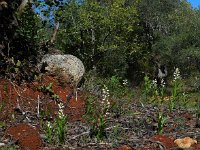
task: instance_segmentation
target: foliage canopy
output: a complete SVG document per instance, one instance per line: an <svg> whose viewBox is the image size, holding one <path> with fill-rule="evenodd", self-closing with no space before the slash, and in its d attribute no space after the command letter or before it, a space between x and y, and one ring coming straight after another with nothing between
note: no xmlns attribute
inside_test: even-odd
<svg viewBox="0 0 200 150"><path fill-rule="evenodd" d="M178 67L184 70L188 74L193 70L200 71L200 42L199 38L200 26L200 9L193 9L191 5L185 0L156 0L152 1L146 0L134 0L136 1L122 0L109 1L107 0L84 0L80 1L74 0L52 0L46 1L38 0L28 4L22 14L17 12L17 8L20 4L18 1L9 3L8 8L4 8L0 10L2 23L1 30L1 53L0 57L3 62L7 62L6 57L14 57L14 61L21 60L36 60L37 55L48 51L48 41L52 36L54 23L60 22L59 31L56 36L54 48L66 53L75 55L83 61L88 70L95 69L99 75L108 76L117 75L123 77L127 77L132 80L140 81L145 74L152 74L155 61L167 64L169 68ZM37 14L33 12L33 8L39 12L42 17L40 19ZM8 20L8 9L12 12L10 15L15 15ZM10 30L8 29L8 25L12 25ZM13 26L13 21L16 21L15 26ZM8 36L11 32L13 36Z"/></svg>

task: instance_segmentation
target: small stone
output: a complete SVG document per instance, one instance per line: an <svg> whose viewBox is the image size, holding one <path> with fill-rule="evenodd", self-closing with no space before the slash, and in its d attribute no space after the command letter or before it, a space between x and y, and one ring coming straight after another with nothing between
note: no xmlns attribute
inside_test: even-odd
<svg viewBox="0 0 200 150"><path fill-rule="evenodd" d="M186 137L181 139L177 139L174 141L175 145L176 143L178 147L184 149L189 148L192 146L190 145L197 144L197 140L193 139L189 137Z"/></svg>

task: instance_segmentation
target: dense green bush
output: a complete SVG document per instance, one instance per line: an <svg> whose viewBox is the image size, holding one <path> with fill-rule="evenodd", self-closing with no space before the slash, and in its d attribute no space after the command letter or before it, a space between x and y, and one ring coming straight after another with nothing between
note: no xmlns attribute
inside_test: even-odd
<svg viewBox="0 0 200 150"><path fill-rule="evenodd" d="M58 49L65 53L75 55L83 61L87 71L95 69L98 75L109 78L116 75L121 77L130 79L133 84L137 85L142 81L145 74L153 78L155 60L168 65L170 75L174 67L179 67L184 74L184 77L188 77L192 72L199 71L200 54L199 51L200 43L199 39L200 25L199 17L200 13L199 9L193 9L187 1L171 0L167 1L157 0L151 2L147 0L142 0L133 2L125 0L105 1L85 0L81 1L71 0L68 1L45 1L47 2L36 1L29 5L23 13L16 16L17 25L10 30L13 36L11 39L6 33L1 33L5 37L1 38L5 43L5 38L9 38L6 47L2 50L4 54L10 58L14 58L10 66L17 63L17 60L27 62L21 64L27 64L29 61L31 64L36 63L38 56L49 49L48 41L50 40L53 33L53 26L58 22L60 23L59 30L56 36L54 48ZM31 8L32 6L37 7L42 10L42 17L40 18L35 14ZM6 58L1 53L0 58L7 62ZM3 27L7 20L3 17ZM47 18L49 18L49 24Z"/></svg>

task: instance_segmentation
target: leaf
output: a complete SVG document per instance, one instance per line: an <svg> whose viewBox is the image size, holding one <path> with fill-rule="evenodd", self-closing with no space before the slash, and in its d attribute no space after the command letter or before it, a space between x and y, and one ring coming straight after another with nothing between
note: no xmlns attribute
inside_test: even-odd
<svg viewBox="0 0 200 150"><path fill-rule="evenodd" d="M21 61L18 60L16 64L17 67L20 67L21 65Z"/></svg>

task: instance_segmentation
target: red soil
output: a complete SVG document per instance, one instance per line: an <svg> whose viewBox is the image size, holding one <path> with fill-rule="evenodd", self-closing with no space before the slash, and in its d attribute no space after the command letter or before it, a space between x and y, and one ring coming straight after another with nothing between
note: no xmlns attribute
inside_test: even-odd
<svg viewBox="0 0 200 150"><path fill-rule="evenodd" d="M175 139L172 137L171 137L164 135L156 135L152 137L151 140L155 142L157 141L160 142L165 146L166 150L171 150L169 149L177 148L177 146L174 142ZM197 140L197 144L193 144L190 148L192 150L197 150L199 147L200 146L199 142L200 140Z"/></svg>
<svg viewBox="0 0 200 150"><path fill-rule="evenodd" d="M123 146L119 146L118 149L119 150L132 150L132 148L126 145L121 145Z"/></svg>
<svg viewBox="0 0 200 150"><path fill-rule="evenodd" d="M72 89L69 85L65 87L60 86L57 80L52 77L48 76L45 76L41 82L37 81L35 81L29 84L23 84L19 86L13 82L11 82L7 80L0 80L0 101L2 101L4 105L1 114L2 114L0 117L0 121L5 121L10 118L15 109L20 107L21 110L25 112L28 111L37 113L38 99L39 97L40 103L40 107L42 107L42 109L52 109L53 113L49 115L57 114L58 106L56 101L51 99L48 95L43 94L43 93L38 91L37 88L41 86L49 86L50 83L54 83L53 84L52 88L55 94L59 96L60 99L64 104L66 106L65 111L68 115L69 117L69 121L74 121L83 119L81 117L84 113L84 96L79 91L77 100L76 102L74 95L67 103L67 98L66 98L70 93L71 95Z"/></svg>
<svg viewBox="0 0 200 150"><path fill-rule="evenodd" d="M38 87L44 86L49 86L50 83L52 83L52 89L55 94L59 96L59 100L63 102L65 107L64 110L68 117L68 121L71 122L79 120L83 121L82 116L85 111L85 96L82 92L78 92L78 98L77 102L74 96L67 102L67 96L70 95L73 89L68 85L62 87L55 77L48 76L44 76L42 79L33 81L32 83L26 83L18 85L14 82L4 79L0 79L0 123L3 122L5 123L7 128L5 133L5 137L10 137L17 142L22 150L34 150L43 149L43 144L39 134L40 127L39 120L37 112L38 105L38 101L40 102L39 104L40 112L46 112L46 117L52 119L58 114L58 101L54 100L47 94L38 91ZM147 150L147 149L151 148L152 143L156 143L157 140L164 145L168 149L176 146L174 143L174 139L170 137L162 135L156 135L149 139L152 141L143 148ZM132 149L128 145L118 146L118 150L127 150ZM31 116L28 121L23 116L24 113L30 114L34 116L32 120ZM200 142L197 138L198 144L191 145L193 149L198 149L200 146ZM192 118L191 115L186 114L185 118L189 120ZM24 123L31 120L31 124L35 124L35 128L28 123Z"/></svg>
<svg viewBox="0 0 200 150"><path fill-rule="evenodd" d="M162 143L165 147L167 150L170 150L168 149L172 148L177 146L174 144L174 139L171 137L170 137L163 135L156 135L152 137L151 140L154 141L158 141Z"/></svg>
<svg viewBox="0 0 200 150"><path fill-rule="evenodd" d="M6 135L11 137L14 141L18 141L20 146L21 146L21 150L37 150L41 148L42 146L42 140L40 138L38 130L30 125L23 123L16 125L7 129L6 131Z"/></svg>
<svg viewBox="0 0 200 150"><path fill-rule="evenodd" d="M14 82L8 80L2 79L0 81L0 107L1 113L0 118L0 122L4 122L11 127L6 130L6 135L12 137L16 142L17 140L19 144L22 149L35 150L42 146L42 142L39 135L38 130L34 128L28 124L24 123L20 123L20 119L17 115L18 111L27 113L31 113L32 116L37 116L38 100L40 103L40 111L49 111L48 116L45 116L51 118L55 117L58 113L58 102L54 100L47 94L38 91L38 87L43 86L49 86L50 83L53 83L52 89L55 94L59 96L59 100L63 102L65 106L64 111L68 117L68 121L82 120L82 116L84 113L84 95L82 95L80 91L78 94L78 98L77 102L73 96L67 103L67 96L72 92L72 88L69 85L64 87L61 86L56 78L49 76L45 76L40 80L29 83L18 85ZM23 117L20 118L23 119Z"/></svg>

